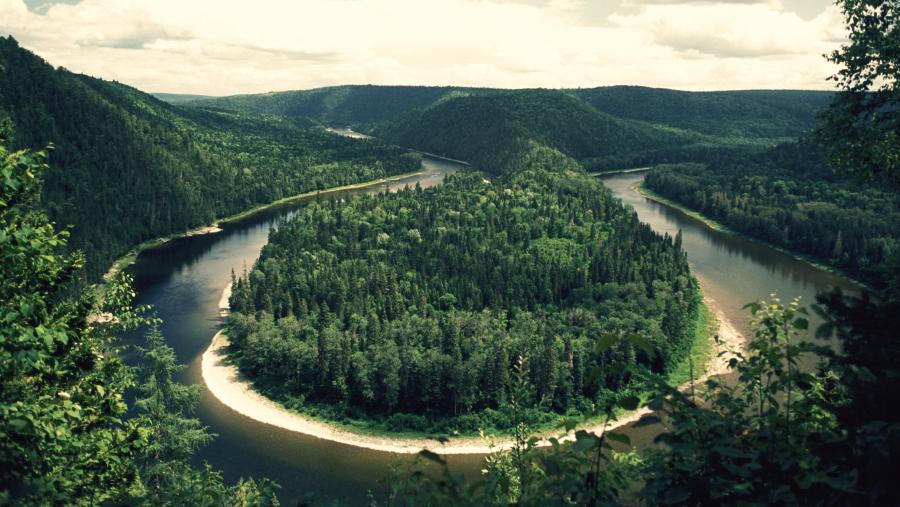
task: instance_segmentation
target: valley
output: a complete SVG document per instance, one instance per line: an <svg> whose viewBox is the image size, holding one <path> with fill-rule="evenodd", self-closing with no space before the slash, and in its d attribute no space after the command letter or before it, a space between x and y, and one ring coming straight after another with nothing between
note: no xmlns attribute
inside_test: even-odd
<svg viewBox="0 0 900 507"><path fill-rule="evenodd" d="M398 2L231 5L9 0L0 4L0 505L221 505L231 507L322 506L895 505L900 497L893 475L900 457L897 315L900 310L900 28L896 2L660 2L593 5L587 2L444 2L431 5Z"/></svg>

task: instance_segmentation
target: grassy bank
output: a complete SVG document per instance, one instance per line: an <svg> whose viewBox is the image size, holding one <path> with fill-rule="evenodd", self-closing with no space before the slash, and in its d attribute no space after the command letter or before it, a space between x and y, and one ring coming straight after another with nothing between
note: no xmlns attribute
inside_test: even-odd
<svg viewBox="0 0 900 507"><path fill-rule="evenodd" d="M695 323L693 340L689 355L677 365L669 374L667 379L668 385L677 386L687 383L693 378L701 376L709 363L714 349L714 338L718 330L718 321L715 314L709 309L705 303L701 302L698 307L698 313Z"/></svg>
<svg viewBox="0 0 900 507"><path fill-rule="evenodd" d="M843 277L862 288L872 290L868 284L854 277L840 268L825 263L820 259L788 249L770 242L757 238L733 229L719 222L662 195L646 187L643 182L633 184L635 191L647 198L678 210L687 215L703 223L712 229L753 241L790 256L823 271Z"/></svg>

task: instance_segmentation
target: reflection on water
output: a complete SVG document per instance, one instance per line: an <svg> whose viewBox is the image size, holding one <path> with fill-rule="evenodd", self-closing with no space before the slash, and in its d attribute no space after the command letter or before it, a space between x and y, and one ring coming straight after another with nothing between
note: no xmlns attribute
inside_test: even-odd
<svg viewBox="0 0 900 507"><path fill-rule="evenodd" d="M230 271L240 272L254 263L272 228L292 216L303 203L296 202L264 211L235 223L225 224L221 233L180 239L142 254L131 270L136 277L139 304L151 304L164 322L162 331L182 362L188 365L182 381L201 384L200 357L221 324L217 306L222 289L230 280ZM199 453L198 462L207 461L230 481L249 476L271 478L283 485L280 496L285 505L291 505L311 494L320 499L341 499L356 504L365 502L368 490L381 494L390 465L400 459L395 455L328 442L261 424L233 412L208 393L204 394L197 415L219 438ZM707 293L742 330L746 330L747 316L741 308L748 301L764 298L774 290L785 299L800 295L806 303L812 302L816 292L836 285L852 290L850 283L759 244L712 230L681 213L643 198L630 188L644 177L639 172L604 177L604 183L658 232L674 235L682 229L684 246L693 269ZM419 183L423 188L435 185L462 166L456 163L425 157L426 173L374 188L340 192L342 196L378 191L391 191ZM454 470L476 475L480 467L481 456L453 456L449 459ZM641 441L640 431L630 430L633 440Z"/></svg>

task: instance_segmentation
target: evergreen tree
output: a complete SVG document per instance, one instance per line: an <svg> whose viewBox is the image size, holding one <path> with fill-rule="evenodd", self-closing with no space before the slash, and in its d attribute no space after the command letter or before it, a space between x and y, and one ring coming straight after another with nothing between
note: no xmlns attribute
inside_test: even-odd
<svg viewBox="0 0 900 507"><path fill-rule="evenodd" d="M139 423L150 431L148 445L140 452L141 476L145 492L140 499L151 505L171 505L255 507L278 506L274 491L275 485L268 481L242 480L232 488L226 486L220 474L207 466L198 470L191 465L191 459L196 450L212 441L214 437L200 421L191 416L198 403L202 388L198 385L186 386L175 381L175 376L185 367L178 363L173 349L167 345L155 323L145 335L146 345L139 349L142 360L138 371L137 398L135 406L139 414Z"/></svg>

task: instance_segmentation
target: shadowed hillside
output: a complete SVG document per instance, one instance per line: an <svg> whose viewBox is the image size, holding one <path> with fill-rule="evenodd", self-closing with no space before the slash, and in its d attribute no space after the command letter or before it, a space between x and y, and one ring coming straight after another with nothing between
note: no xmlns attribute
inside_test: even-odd
<svg viewBox="0 0 900 507"><path fill-rule="evenodd" d="M0 38L0 119L11 131L10 147L38 149L54 143L41 201L51 218L61 226L74 225L70 245L86 252L88 273L93 277L103 272L114 259L146 240L210 223L215 219L294 194L416 170L419 165L418 157L376 141L360 142L327 134L308 120L176 107L128 86L56 69L9 38Z"/></svg>

